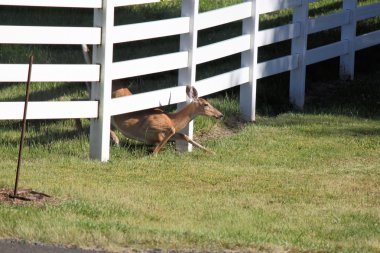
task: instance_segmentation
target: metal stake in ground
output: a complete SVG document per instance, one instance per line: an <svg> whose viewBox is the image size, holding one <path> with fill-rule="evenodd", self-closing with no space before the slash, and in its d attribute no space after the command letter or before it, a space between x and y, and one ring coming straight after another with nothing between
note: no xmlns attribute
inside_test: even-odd
<svg viewBox="0 0 380 253"><path fill-rule="evenodd" d="M19 148L18 161L17 167L15 184L13 197L17 197L18 191L18 186L20 170L22 159L22 153L25 136L26 124L26 120L27 110L29 99L29 89L30 85L31 77L32 66L34 58L33 56L34 55L30 56L29 64L28 77L26 85L26 91L24 108L23 119L21 135Z"/></svg>

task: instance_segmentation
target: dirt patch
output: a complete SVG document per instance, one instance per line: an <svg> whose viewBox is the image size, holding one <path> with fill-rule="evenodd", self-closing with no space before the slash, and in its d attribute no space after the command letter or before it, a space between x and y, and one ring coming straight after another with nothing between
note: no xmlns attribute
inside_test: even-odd
<svg viewBox="0 0 380 253"><path fill-rule="evenodd" d="M32 203L47 203L56 202L56 199L44 193L39 192L31 190L32 189L19 189L17 193L17 196L14 196L14 191L15 190L11 189L2 188L1 190L0 188L0 203L6 203L20 205Z"/></svg>
<svg viewBox="0 0 380 253"><path fill-rule="evenodd" d="M241 131L243 127L246 123L241 117L237 116L230 116L224 120L223 124L216 124L206 131L201 133L197 136L198 139L203 140L212 139L216 139L233 135Z"/></svg>

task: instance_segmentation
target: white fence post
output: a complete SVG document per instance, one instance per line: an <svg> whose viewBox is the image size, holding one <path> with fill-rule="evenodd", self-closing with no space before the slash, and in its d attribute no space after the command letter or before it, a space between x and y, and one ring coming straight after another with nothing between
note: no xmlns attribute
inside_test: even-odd
<svg viewBox="0 0 380 253"><path fill-rule="evenodd" d="M97 46L94 46L93 59L93 63L100 64L101 68L100 75L100 83L92 83L91 96L91 100L99 100L99 115L97 119L92 119L90 129L90 157L93 159L97 159L103 161L109 161L110 143L110 129L111 119L110 110L112 86L111 68L113 60L113 44L111 35L114 22L114 10L113 1L103 0L103 9L95 9L94 14L94 26L103 28L101 33L102 39L101 45Z"/></svg>
<svg viewBox="0 0 380 253"><path fill-rule="evenodd" d="M182 0L182 17L190 17L189 26L189 33L183 34L180 37L180 51L188 51L188 64L187 68L179 69L178 85L181 86L185 85L189 85L193 86L195 84L196 74L196 70L195 55L197 48L197 40L198 34L196 22L199 9L199 0ZM178 140L176 143L177 150L181 152L192 151L192 145L184 141ZM183 133L187 135L191 138L193 138L193 121L191 121L187 127L181 131ZM177 108L178 110L185 106L187 103L180 103Z"/></svg>
<svg viewBox="0 0 380 253"><path fill-rule="evenodd" d="M301 28L300 36L292 39L291 54L294 55L298 55L298 67L290 72L290 84L289 91L290 101L296 108L302 109L304 105L305 97L305 93L306 63L305 59L307 50L308 28L309 20L309 0L302 0L301 5L294 7L293 12L293 24L299 23Z"/></svg>
<svg viewBox="0 0 380 253"><path fill-rule="evenodd" d="M356 20L356 16L357 0L343 0L343 11L347 9L350 13L350 17L349 22L347 25L342 26L341 31L341 41L347 40L349 46L348 53L340 57L340 78L343 80L353 80L354 76L355 56L355 46L356 28L357 24Z"/></svg>
<svg viewBox="0 0 380 253"><path fill-rule="evenodd" d="M243 28L242 30L243 34L250 34L250 50L242 53L241 59L241 63L242 67L249 67L249 82L240 86L240 107L241 113L244 119L248 121L255 121L256 100L257 78L257 65L258 45L259 17L258 5L257 0L252 0L252 13L251 17L243 20ZM246 2L249 0L245 0Z"/></svg>

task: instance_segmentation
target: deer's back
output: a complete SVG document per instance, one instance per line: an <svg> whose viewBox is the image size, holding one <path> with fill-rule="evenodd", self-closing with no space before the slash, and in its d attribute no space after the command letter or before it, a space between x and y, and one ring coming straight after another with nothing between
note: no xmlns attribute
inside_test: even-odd
<svg viewBox="0 0 380 253"><path fill-rule="evenodd" d="M124 87L123 87L121 83L114 81L112 87L112 97L115 98L119 97L128 96L132 95L132 94L128 88Z"/></svg>

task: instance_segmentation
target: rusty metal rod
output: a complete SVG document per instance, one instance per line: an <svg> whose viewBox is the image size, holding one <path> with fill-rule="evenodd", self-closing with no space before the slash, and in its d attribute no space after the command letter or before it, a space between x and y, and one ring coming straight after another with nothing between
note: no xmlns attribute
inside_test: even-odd
<svg viewBox="0 0 380 253"><path fill-rule="evenodd" d="M31 79L32 64L33 64L34 57L32 54L30 57L29 64L28 77L26 85L26 91L24 109L22 127L20 142L19 148L18 161L17 167L15 184L14 191L14 197L17 197L18 190L18 186L20 170L22 159L22 153L25 136L26 124L26 120L27 110L29 99L29 91Z"/></svg>

